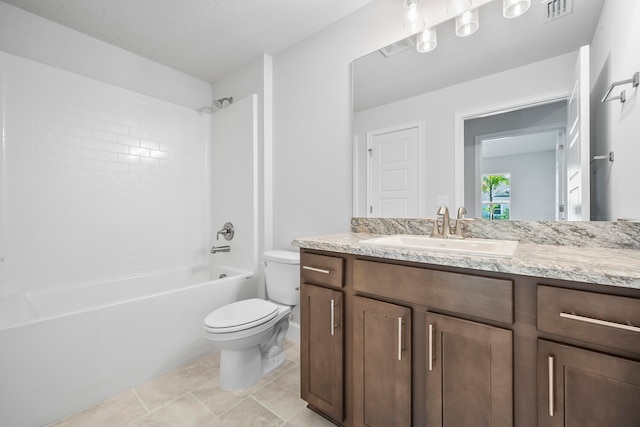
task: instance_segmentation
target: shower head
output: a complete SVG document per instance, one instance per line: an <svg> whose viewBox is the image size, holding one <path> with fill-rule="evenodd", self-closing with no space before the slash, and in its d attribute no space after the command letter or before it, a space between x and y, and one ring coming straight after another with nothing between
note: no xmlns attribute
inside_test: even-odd
<svg viewBox="0 0 640 427"><path fill-rule="evenodd" d="M229 105L233 103L233 97L224 97L226 98L221 98L213 101L213 103L216 107L221 108L225 105L224 104L225 100L227 103L227 105Z"/></svg>

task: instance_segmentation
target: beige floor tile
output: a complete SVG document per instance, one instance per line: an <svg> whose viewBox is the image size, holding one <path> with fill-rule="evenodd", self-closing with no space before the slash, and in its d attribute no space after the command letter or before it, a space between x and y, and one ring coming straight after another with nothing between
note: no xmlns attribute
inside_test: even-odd
<svg viewBox="0 0 640 427"><path fill-rule="evenodd" d="M255 384L245 389L238 391L224 391L219 388L218 376L197 387L192 390L193 395L197 398L217 416L237 404L251 394L256 392L264 387L297 365L293 362L289 361L285 361L283 365L275 371Z"/></svg>
<svg viewBox="0 0 640 427"><path fill-rule="evenodd" d="M300 372L299 365L296 365L252 395L255 399L283 419L287 420L307 404L300 397Z"/></svg>
<svg viewBox="0 0 640 427"><path fill-rule="evenodd" d="M185 394L141 419L131 424L127 427L200 427L213 420L215 416L190 394Z"/></svg>
<svg viewBox="0 0 640 427"><path fill-rule="evenodd" d="M263 406L251 397L248 397L238 404L205 426L208 427L278 427L283 424L283 420Z"/></svg>
<svg viewBox="0 0 640 427"><path fill-rule="evenodd" d="M289 421L285 423L283 427L334 427L335 425L321 416L316 413L305 407L295 414Z"/></svg>
<svg viewBox="0 0 640 427"><path fill-rule="evenodd" d="M219 353L216 352L195 361L183 367L154 379L141 385L134 387L134 389L146 407L151 411L165 404L211 380L218 375L219 357Z"/></svg>
<svg viewBox="0 0 640 427"><path fill-rule="evenodd" d="M100 427L124 426L128 423L141 417L148 413L140 401L131 390L126 390L88 409L53 424L50 426L61 427L83 427L87 426Z"/></svg>
<svg viewBox="0 0 640 427"><path fill-rule="evenodd" d="M292 342L290 341L286 341L284 351L286 355L287 360L290 360L294 362L298 363L300 359L300 347L299 343Z"/></svg>

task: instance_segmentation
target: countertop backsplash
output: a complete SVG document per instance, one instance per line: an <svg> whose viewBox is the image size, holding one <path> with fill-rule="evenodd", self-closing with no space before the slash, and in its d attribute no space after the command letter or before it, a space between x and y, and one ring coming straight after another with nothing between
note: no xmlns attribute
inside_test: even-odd
<svg viewBox="0 0 640 427"><path fill-rule="evenodd" d="M590 221L573 222L551 221L496 221L464 219L462 225L464 238L478 238L516 240L522 243L580 247L597 247L617 249L640 249L640 223L625 221L608 222L604 221ZM351 231L355 233L367 233L387 235L392 234L406 234L429 235L432 229L434 220L430 218L374 218L354 217L351 221Z"/></svg>

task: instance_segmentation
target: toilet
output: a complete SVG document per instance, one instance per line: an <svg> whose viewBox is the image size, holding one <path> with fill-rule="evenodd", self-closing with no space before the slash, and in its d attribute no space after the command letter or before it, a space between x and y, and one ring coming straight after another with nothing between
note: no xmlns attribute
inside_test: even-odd
<svg viewBox="0 0 640 427"><path fill-rule="evenodd" d="M264 252L265 270L265 278L268 300L254 298L228 304L210 313L204 320L204 337L221 350L220 363L219 388L229 391L241 390L255 383L269 373L283 364L285 360L284 339L288 330L290 313L293 307L299 304L299 253L289 251L276 250Z"/></svg>

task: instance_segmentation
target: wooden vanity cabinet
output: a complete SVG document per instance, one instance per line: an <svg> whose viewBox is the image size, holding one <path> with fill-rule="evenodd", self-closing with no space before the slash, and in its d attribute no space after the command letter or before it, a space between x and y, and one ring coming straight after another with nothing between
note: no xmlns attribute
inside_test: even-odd
<svg viewBox="0 0 640 427"><path fill-rule="evenodd" d="M627 427L638 427L640 423L640 362L630 360L576 347L539 339L538 346L539 397L538 402L538 427L600 427L604 426Z"/></svg>
<svg viewBox="0 0 640 427"><path fill-rule="evenodd" d="M353 335L354 405L353 418L355 426L385 427L392 426L411 426L412 371L411 322L411 309L402 306L356 296L353 300L353 320L354 324Z"/></svg>
<svg viewBox="0 0 640 427"><path fill-rule="evenodd" d="M538 339L538 426L559 426L592 427L600 426L635 427L640 426L640 362L572 345ZM640 299L540 285L537 288L537 322L539 331L552 334L554 339L560 341L571 340L585 347L599 346L607 351L630 351L636 354L640 353L640 305Z"/></svg>
<svg viewBox="0 0 640 427"><path fill-rule="evenodd" d="M301 249L301 373L302 397L314 409L342 427L503 426L529 427L546 426L640 426L640 290L390 260L363 256Z"/></svg>
<svg viewBox="0 0 640 427"><path fill-rule="evenodd" d="M301 298L300 303L301 323L301 397L313 408L339 423L344 419L344 293L337 289L343 285L343 258L304 254L301 258Z"/></svg>
<svg viewBox="0 0 640 427"><path fill-rule="evenodd" d="M487 426L513 426L513 344L512 331L462 319L428 312L426 316L427 328L426 350L427 358L426 387L426 426L482 427Z"/></svg>

